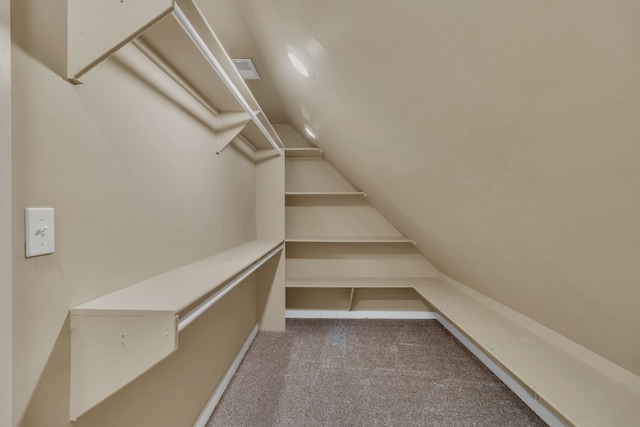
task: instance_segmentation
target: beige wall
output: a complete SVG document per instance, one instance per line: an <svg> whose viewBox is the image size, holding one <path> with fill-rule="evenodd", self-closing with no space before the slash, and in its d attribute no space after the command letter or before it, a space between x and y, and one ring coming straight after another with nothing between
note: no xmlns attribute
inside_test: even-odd
<svg viewBox="0 0 640 427"><path fill-rule="evenodd" d="M58 75L56 52L64 56L64 38L46 18L55 21L59 2L29 0L13 2L12 24L14 35L13 64L13 243L14 425L53 427L68 426L69 308L107 293L254 238L256 234L256 176L254 163L232 148L216 156L207 113L130 46L94 69L83 78L84 85L74 87ZM256 321L255 285L250 280L211 313L180 335L180 351L79 420L77 424L89 427L148 425L150 418L155 426L190 425ZM55 207L56 251L53 255L25 259L23 247L23 208L30 206Z"/></svg>
<svg viewBox="0 0 640 427"><path fill-rule="evenodd" d="M385 2L372 7L370 1L243 0L252 31L273 75L292 124L300 130L304 121L315 127L328 160L355 185L369 194L372 204L401 231L419 242L420 251L442 272L533 319L640 375L640 288L637 277L637 259L640 252L640 96L640 3L635 0L535 1L473 1ZM282 52L287 43L306 53L316 75L313 80L297 75Z"/></svg>
<svg viewBox="0 0 640 427"><path fill-rule="evenodd" d="M0 425L11 426L12 418L12 406L11 401L12 385L12 292L11 277L12 273L11 240L11 107L11 73L10 40L10 0L0 0Z"/></svg>

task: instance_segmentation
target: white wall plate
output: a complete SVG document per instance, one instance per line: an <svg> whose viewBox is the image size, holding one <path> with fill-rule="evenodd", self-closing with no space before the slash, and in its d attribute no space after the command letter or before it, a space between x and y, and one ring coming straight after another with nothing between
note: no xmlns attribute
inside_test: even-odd
<svg viewBox="0 0 640 427"><path fill-rule="evenodd" d="M25 230L26 252L26 257L31 257L54 253L55 247L54 240L55 236L54 229L54 208L25 208Z"/></svg>

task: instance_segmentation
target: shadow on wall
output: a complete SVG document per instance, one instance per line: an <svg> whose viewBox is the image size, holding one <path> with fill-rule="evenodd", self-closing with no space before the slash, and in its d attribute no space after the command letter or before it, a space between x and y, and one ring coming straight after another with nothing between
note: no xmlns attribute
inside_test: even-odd
<svg viewBox="0 0 640 427"><path fill-rule="evenodd" d="M70 351L70 316L67 315L49 357L44 370L36 387L23 418L17 425L24 427L47 426L54 426L55 420L68 419L69 395ZM59 400L64 400L63 404Z"/></svg>
<svg viewBox="0 0 640 427"><path fill-rule="evenodd" d="M67 0L11 0L11 20L12 40L13 44L28 52L39 62L64 79L66 79L67 47Z"/></svg>
<svg viewBox="0 0 640 427"><path fill-rule="evenodd" d="M255 279L252 275L187 328L180 333L179 350L168 357L108 398L88 411L73 423L69 421L70 337L70 318L67 316L23 418L17 425L21 427L75 427L184 426L193 424L211 394L255 325L256 297Z"/></svg>

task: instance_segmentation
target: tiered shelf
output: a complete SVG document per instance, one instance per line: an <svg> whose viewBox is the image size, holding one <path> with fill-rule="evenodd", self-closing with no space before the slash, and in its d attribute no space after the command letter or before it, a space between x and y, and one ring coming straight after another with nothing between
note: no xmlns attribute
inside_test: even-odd
<svg viewBox="0 0 640 427"><path fill-rule="evenodd" d="M413 288L423 283L426 277L399 277L394 277L301 277L287 277L286 286L292 288Z"/></svg>
<svg viewBox="0 0 640 427"><path fill-rule="evenodd" d="M349 192L345 191L337 192L325 191L327 192L285 192L285 197L302 197L306 198L319 197L355 197L366 198L368 197L366 193L357 191Z"/></svg>
<svg viewBox="0 0 640 427"><path fill-rule="evenodd" d="M285 148L285 158L303 158L320 159L324 159L324 154L323 150L313 147L315 148Z"/></svg>
<svg viewBox="0 0 640 427"><path fill-rule="evenodd" d="M437 275L437 271L415 250L415 240L402 235L367 201L367 194L355 188L321 157L321 151L315 148L286 149L285 238L287 249L286 278L287 298L289 309L330 310L346 311L375 309L380 306L382 310L425 310L424 302L412 289L421 279Z"/></svg>
<svg viewBox="0 0 640 427"><path fill-rule="evenodd" d="M415 241L407 237L401 236L356 236L352 237L332 236L289 236L284 240L289 243L410 243L416 245Z"/></svg>

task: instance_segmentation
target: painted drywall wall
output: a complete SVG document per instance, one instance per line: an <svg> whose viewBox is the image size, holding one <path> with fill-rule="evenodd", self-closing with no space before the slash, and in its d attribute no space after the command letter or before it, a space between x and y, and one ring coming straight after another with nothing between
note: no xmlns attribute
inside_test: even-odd
<svg viewBox="0 0 640 427"><path fill-rule="evenodd" d="M10 27L10 0L0 0L0 425L11 425L12 415L12 290L11 219L11 50Z"/></svg>
<svg viewBox="0 0 640 427"><path fill-rule="evenodd" d="M255 238L256 232L256 176L254 163L232 147L216 156L207 111L177 87L131 45L88 73L79 87L62 80L56 53L64 59L64 26L53 22L66 2L29 0L13 2L13 139L13 288L14 426L68 427L69 308L139 281ZM180 337L180 351L86 415L74 425L99 426L149 425L164 426L191 425L222 374L256 322L254 285L247 281L247 288L228 298L217 311L188 328ZM23 247L23 208L31 206L55 207L56 251L53 255L25 259Z"/></svg>
<svg viewBox="0 0 640 427"><path fill-rule="evenodd" d="M640 96L640 5L636 0L515 2L503 0L475 1L386 2L372 6L369 1L239 0L257 45L267 62L291 124L301 131L304 122L315 128L328 160L355 185L369 194L372 204L401 231L417 241L420 251L442 272L579 343L636 374L640 374L640 296L636 268L640 245L640 144ZM285 45L291 45L304 54L316 77L308 79L296 73L287 60Z"/></svg>

